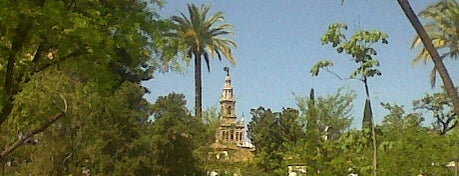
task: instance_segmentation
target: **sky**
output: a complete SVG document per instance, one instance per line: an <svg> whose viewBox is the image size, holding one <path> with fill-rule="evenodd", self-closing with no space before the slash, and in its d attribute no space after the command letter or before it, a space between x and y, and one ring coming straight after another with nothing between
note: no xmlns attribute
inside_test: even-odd
<svg viewBox="0 0 459 176"><path fill-rule="evenodd" d="M326 72L322 72L316 77L311 76L308 70L318 61L325 59L332 60L335 64L332 70L347 78L357 66L348 55L338 55L335 49L328 45L321 45L320 39L331 23L343 22L348 25L348 36L359 30L379 30L389 34L388 45L375 45L378 52L377 58L380 62L381 76L370 78L369 83L370 94L376 123L381 123L383 117L389 113L378 104L382 102L394 103L405 106L409 112L412 108L412 101L420 98L426 94L438 91L442 81L438 75L437 88L431 89L429 82L429 75L432 68L432 64L412 66L412 60L416 54L416 50L411 50L411 42L415 35L414 30L396 1L384 1L348 0L341 4L341 0L322 0L318 1L290 0L272 0L268 1L260 0L169 0L160 11L161 16L165 18L182 13L188 14L186 3L211 5L210 15L221 10L224 14L225 18L224 22L234 25L234 31L235 35L231 37L238 45L233 51L237 64L233 67L225 58L220 62L217 58L211 59L211 73L203 68L202 80L203 90L203 109L218 107L226 73L222 69L226 66L231 66L231 72L232 82L237 100L237 111L240 117L244 116L246 122L250 120L250 109L262 106L279 112L285 107L296 107L293 94L301 96L308 96L310 89L314 88L316 96L326 96L336 93L337 89L344 87L354 90L358 96L354 102L353 114L354 118L353 127L359 128L361 124L365 96L364 85L359 81L353 80L343 81ZM158 96L164 96L172 92L182 93L186 96L188 109L193 109L194 103L194 68L192 64L187 67L186 73L156 73L153 79L143 83L152 92L145 97L153 104ZM452 68L459 68L459 61L445 61L454 83L459 84L459 72ZM435 1L429 0L416 0L411 2L413 10L417 13Z"/></svg>

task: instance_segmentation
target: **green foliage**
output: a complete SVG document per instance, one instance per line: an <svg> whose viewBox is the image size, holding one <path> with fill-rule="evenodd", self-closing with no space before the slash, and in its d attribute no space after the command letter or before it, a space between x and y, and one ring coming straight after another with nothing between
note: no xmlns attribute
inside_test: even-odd
<svg viewBox="0 0 459 176"><path fill-rule="evenodd" d="M421 123L424 119L417 113L406 113L402 106L395 105L384 103L383 107L390 111L388 115L385 116L381 128L382 133L378 148L380 154L379 171L380 175L415 175L419 174L428 175L450 175L451 171L446 168L446 164L452 159L451 155L453 143L450 142L448 138L454 136L441 136L434 131L421 126Z"/></svg>
<svg viewBox="0 0 459 176"><path fill-rule="evenodd" d="M352 121L350 113L352 108L352 102L355 97L354 93L350 91L343 93L341 88L337 93L326 97L318 97L318 98L295 96L299 110L291 108L286 108L281 112L273 112L269 109L261 107L257 109L252 109L252 120L248 126L248 136L256 148L254 163L256 167L269 175L285 175L288 165L303 164L307 166L307 173L315 173L319 171L324 174L331 175L342 175L348 173L347 170L350 165L344 164L341 171L334 170L329 168L335 168L343 161L348 161L344 158L341 158L342 153L339 145L339 141L348 129Z"/></svg>
<svg viewBox="0 0 459 176"><path fill-rule="evenodd" d="M320 69L327 68L327 67L331 67L333 66L333 62L328 60L318 61L311 69L310 72L313 76L318 76Z"/></svg>
<svg viewBox="0 0 459 176"><path fill-rule="evenodd" d="M140 139L140 131L141 123L146 121L149 115L149 105L143 97L145 90L136 83L124 82L114 92L99 92L94 87L94 82L80 82L70 75L57 71L46 71L34 75L32 81L24 85L24 91L19 94L12 114L13 118L8 119L2 127L5 131L2 135L12 136L4 143L10 143L17 140L14 136L20 133L25 134L28 130L36 128L49 120L49 114L54 113L62 103L55 101L55 94L62 93L69 103L69 109L66 113L64 118L54 124L41 134L33 137L33 145L26 145L19 149L16 154L7 157L5 161L13 163L13 167L6 167L6 173L16 173L22 175L34 174L39 175L55 175L78 174L84 169L88 169L92 173L106 175L134 175L150 167L142 164L148 161L143 150L144 144Z"/></svg>
<svg viewBox="0 0 459 176"><path fill-rule="evenodd" d="M347 30L347 25L343 23L336 23L330 25L328 30L321 38L322 45L331 44L333 48L336 48L337 53L344 53L351 56L352 60L359 66L350 74L349 79L356 79L361 81L364 83L366 96L367 98L365 103L364 114L362 125L364 131L371 129L374 151L373 156L373 175L377 175L377 160L376 139L375 130L373 122L373 117L371 107L368 83L368 78L382 75L378 68L379 62L376 58L377 52L373 45L379 43L384 44L388 44L388 35L383 32L375 30L359 30L348 39L341 30ZM310 71L313 76L317 76L320 69L325 68L340 79L343 80L339 75L328 70L329 61L319 61L319 63L315 64Z"/></svg>
<svg viewBox="0 0 459 176"><path fill-rule="evenodd" d="M347 25L343 23L336 23L330 25L328 31L322 36L321 41L323 45L330 44L335 48L338 53L345 53L351 56L353 61L357 63L359 66L350 76L351 80L357 78L363 80L367 78L367 77L380 76L381 72L377 68L379 65L378 59L374 58L377 54L376 49L371 45L378 43L387 44L388 35L386 33L375 30L362 30L357 32L348 39L346 37L342 30L347 30ZM313 76L317 76L320 69L331 66L333 65L331 61L325 61L320 61L313 66L310 72L311 72Z"/></svg>
<svg viewBox="0 0 459 176"><path fill-rule="evenodd" d="M214 106L204 110L202 118L203 122L206 127L206 133L208 136L208 137L207 141L214 142L215 140L215 135L219 126L220 126L220 112L216 106Z"/></svg>
<svg viewBox="0 0 459 176"><path fill-rule="evenodd" d="M13 96L22 91L23 84L29 82L32 75L43 71L55 65L65 65L61 70L71 69L72 73L77 75L84 80L97 80L99 85L108 84L104 89L108 89L115 84L126 80L139 83L143 80L150 79L154 70L162 69L163 65L162 61L171 59L170 51L160 43L167 42L167 38L160 36L166 31L170 30L169 22L163 22L153 10L157 2L144 3L137 1L113 1L105 2L83 1L33 1L23 2L0 0L3 8L1 13L0 24L0 78L3 85L0 94L1 106L0 123L7 119L12 109ZM118 75L107 74L107 71L117 73Z"/></svg>
<svg viewBox="0 0 459 176"><path fill-rule="evenodd" d="M306 126L311 115L316 119L317 126L317 130L322 132L326 129L328 130L327 133L328 139L334 139L339 138L340 135L349 129L353 119L351 114L352 112L353 104L352 103L356 96L355 92L348 90L345 92L344 88L339 88L335 94L324 97L321 96L316 98L313 100L309 97L295 96L296 103L298 108L300 112L300 117L299 122Z"/></svg>
<svg viewBox="0 0 459 176"><path fill-rule="evenodd" d="M191 58L191 54L205 56L203 57L210 72L209 55L213 57L217 56L221 61L221 53L233 64L235 64L235 60L230 47L236 47L236 44L232 41L223 37L234 34L232 31L233 27L229 24L220 24L217 22L225 20L223 12L218 12L207 18L207 14L210 9L210 6L201 5L200 7L193 4L188 4L189 18L184 14L180 12L180 16L174 16L170 18L176 23L176 33L171 34L172 36L177 37L183 40L187 46L189 55L186 56Z"/></svg>
<svg viewBox="0 0 459 176"><path fill-rule="evenodd" d="M3 173L10 175L81 175L83 170L93 175L148 175L155 169L151 159L155 157L155 152L151 150L151 138L145 133L148 119L151 113L151 106L143 97L147 90L139 85L141 81L150 79L154 71L169 67L168 63L174 63L176 41L162 35L171 29L172 23L159 17L155 10L160 5L159 1L66 1L12 1L0 0L0 4L4 7L0 13L0 80L2 84L0 91L0 143L3 151L25 134L50 122L52 116L60 111L64 106L59 96L62 95L68 103L68 110L63 117L39 134L35 136L8 156L1 156L3 166L9 162L11 166L1 167Z"/></svg>
<svg viewBox="0 0 459 176"><path fill-rule="evenodd" d="M351 114L352 108L352 102L355 97L354 93L350 91L343 93L343 89L339 89L335 94L324 97L320 96L316 98L312 94L308 97L295 96L300 115L298 122L304 126L303 131L303 137L296 142L288 146L289 150L285 151L285 158L288 158L287 163L294 164L298 163L307 165L307 173L318 173L328 175L342 175L347 174L347 167L342 166L344 169L340 170L341 165L346 163L345 159L340 157L342 154L340 150L338 140L350 127L352 120Z"/></svg>
<svg viewBox="0 0 459 176"><path fill-rule="evenodd" d="M248 125L248 137L255 146L255 151L256 157L254 161L264 172L276 175L285 175L287 166L284 160L284 153L289 145L294 144L301 139L304 135L302 131L302 125L298 121L299 114L297 110L290 108L285 109L281 112L277 112L273 113L270 109L266 109L260 106L258 109L251 109L252 120Z"/></svg>
<svg viewBox="0 0 459 176"><path fill-rule="evenodd" d="M204 125L200 119L191 116L187 109L185 107L185 98L183 94L178 94L172 93L168 95L159 97L153 107L153 115L155 119L151 127L152 139L154 144L152 149L157 155L153 162L154 168L154 173L160 175L198 175L203 174L199 166L198 159L194 156L193 151L203 145L210 145L207 143L203 142L202 138L205 134Z"/></svg>

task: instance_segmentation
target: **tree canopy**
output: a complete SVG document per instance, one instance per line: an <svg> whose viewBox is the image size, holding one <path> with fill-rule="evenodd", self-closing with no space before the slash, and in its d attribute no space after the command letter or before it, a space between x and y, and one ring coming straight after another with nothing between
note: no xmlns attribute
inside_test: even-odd
<svg viewBox="0 0 459 176"><path fill-rule="evenodd" d="M152 79L155 73L170 70L179 70L183 51L186 60L194 57L196 71L196 98L201 99L201 59L205 61L209 71L211 57L226 58L235 65L232 49L237 46L234 41L224 38L232 34L232 25L222 23L224 17L221 11L207 17L211 6L188 4L189 16L181 13L168 19L157 14L164 2L159 0L148 1L128 0L106 1L80 0L48 0L22 1L0 0L0 96L0 175L205 175L216 169L222 175L285 175L292 172L289 166L299 166L302 170L297 173L312 175L377 175L451 175L450 165L458 162L457 99L452 92L458 93L452 84L446 86L439 92L426 94L413 102L413 110L408 110L402 105L387 103L380 104L388 113L382 117L382 124L373 124L367 78L381 75L375 44L388 44L388 34L377 30L360 30L349 36L345 34L348 26L343 23L331 24L321 40L323 45L330 45L339 53L347 54L357 65L348 78L363 81L367 99L365 103L364 122L371 121L372 139L368 136L368 128L357 129L352 126L355 91L340 88L332 95L316 96L312 88L309 96L295 95L294 100L296 107L284 107L278 113L265 106L250 110L251 120L247 127L247 136L254 145L253 157L241 162L218 162L210 157L215 150L211 147L220 123L220 115L216 107L209 108L201 114L201 105L196 103L196 116L188 109L185 95L172 91L167 95L159 96L155 102L148 102L144 97L150 90L142 85L142 81ZM443 0L423 10L419 16L431 19L425 26L435 46L426 45L418 56L417 60L428 61L433 47L438 49L441 55L431 57L436 63L435 69L444 76L445 70L436 65L445 57L456 58L458 53L456 43L457 1ZM322 60L310 69L314 77L323 69L343 79L329 69L334 63L329 60ZM413 44L428 43L422 33ZM399 0L403 10L409 10L406 1ZM413 23L415 28L423 29L418 23ZM379 159L376 166L376 151Z"/></svg>

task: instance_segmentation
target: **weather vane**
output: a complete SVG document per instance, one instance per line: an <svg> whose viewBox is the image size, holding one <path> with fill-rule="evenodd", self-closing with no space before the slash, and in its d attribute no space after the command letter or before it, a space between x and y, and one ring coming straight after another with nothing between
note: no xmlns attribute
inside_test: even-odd
<svg viewBox="0 0 459 176"><path fill-rule="evenodd" d="M229 71L230 71L229 67L224 67L223 70L227 72L227 76L229 76Z"/></svg>

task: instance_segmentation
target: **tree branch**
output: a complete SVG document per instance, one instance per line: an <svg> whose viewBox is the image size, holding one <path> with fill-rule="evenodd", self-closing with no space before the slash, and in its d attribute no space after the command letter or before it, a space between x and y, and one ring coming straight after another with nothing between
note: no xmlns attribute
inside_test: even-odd
<svg viewBox="0 0 459 176"><path fill-rule="evenodd" d="M23 137L19 139L19 140L15 142L9 147L0 154L0 159L4 158L10 154L14 151L21 146L25 144L26 141L35 135L44 131L45 130L54 123L65 115L67 111L67 102L65 98L64 98L62 94L60 94L60 96L64 103L64 109L61 109L59 113L55 114L51 119L50 121L49 121L39 128L36 129L28 133Z"/></svg>
<svg viewBox="0 0 459 176"><path fill-rule="evenodd" d="M363 81L362 79L354 78L344 78L339 75L336 73L332 71L327 67L325 67L325 70L329 73L333 75L338 78L338 79L343 81L350 80L356 80Z"/></svg>

